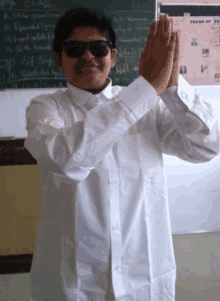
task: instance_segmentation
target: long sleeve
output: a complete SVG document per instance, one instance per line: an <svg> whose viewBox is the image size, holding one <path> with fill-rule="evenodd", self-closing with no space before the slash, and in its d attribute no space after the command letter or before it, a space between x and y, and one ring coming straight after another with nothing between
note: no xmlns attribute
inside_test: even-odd
<svg viewBox="0 0 220 301"><path fill-rule="evenodd" d="M217 116L208 102L204 101L202 95L199 95L198 91L188 84L186 80L180 75L177 87L172 87L168 89L160 95L162 100L160 101L157 119L157 126L163 153L176 156L183 160L195 163L200 163L209 161L219 154L219 125Z"/></svg>
<svg viewBox="0 0 220 301"><path fill-rule="evenodd" d="M140 76L111 100L95 107L86 114L84 120L76 122L72 128L66 128L57 108L51 101L40 101L42 95L32 100L26 112L27 126L28 135L25 141L25 146L38 162L38 164L54 173L66 176L77 182L84 180L95 167L104 157L123 134L152 108L158 104L159 98L155 90L143 77Z"/></svg>

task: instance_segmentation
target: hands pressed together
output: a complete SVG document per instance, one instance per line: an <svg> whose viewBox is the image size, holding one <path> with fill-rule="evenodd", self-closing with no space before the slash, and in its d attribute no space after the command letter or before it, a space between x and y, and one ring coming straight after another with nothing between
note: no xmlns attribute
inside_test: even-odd
<svg viewBox="0 0 220 301"><path fill-rule="evenodd" d="M159 21L154 20L151 25L148 36L148 38L141 56L139 67L139 75L143 76L155 89L159 94L163 93L166 89L172 86L176 86L178 82L179 72L179 35L177 32L173 32L173 20L167 16L161 15Z"/></svg>

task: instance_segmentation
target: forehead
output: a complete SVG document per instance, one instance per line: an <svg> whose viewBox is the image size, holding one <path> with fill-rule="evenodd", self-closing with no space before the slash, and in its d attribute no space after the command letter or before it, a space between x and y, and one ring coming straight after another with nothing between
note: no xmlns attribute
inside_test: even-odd
<svg viewBox="0 0 220 301"><path fill-rule="evenodd" d="M97 28L91 27L77 27L79 28L75 28L71 34L68 39L73 40L85 41L96 40L107 40L105 34L101 33Z"/></svg>

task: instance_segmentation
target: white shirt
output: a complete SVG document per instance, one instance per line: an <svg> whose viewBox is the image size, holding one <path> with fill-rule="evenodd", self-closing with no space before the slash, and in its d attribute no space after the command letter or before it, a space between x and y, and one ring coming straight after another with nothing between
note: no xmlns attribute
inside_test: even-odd
<svg viewBox="0 0 220 301"><path fill-rule="evenodd" d="M213 159L219 152L219 135L217 119L213 114L212 109L180 74L178 86L169 88L159 97L154 89L141 75L127 87L113 86L110 77L108 86L100 93L94 95L68 84L68 88L49 95L41 95L32 100L26 112L28 137L25 142L25 146L37 161L41 171L42 199L38 232L31 270L31 301L104 301L108 287L107 282L108 264L111 242L111 261L113 291L117 301L175 301L176 267L173 246L162 153L170 154L191 162L200 163Z"/></svg>

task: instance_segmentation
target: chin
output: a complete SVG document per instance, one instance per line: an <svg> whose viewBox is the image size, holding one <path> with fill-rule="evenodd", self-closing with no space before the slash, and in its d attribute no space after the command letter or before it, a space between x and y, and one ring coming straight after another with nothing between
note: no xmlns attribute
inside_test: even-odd
<svg viewBox="0 0 220 301"><path fill-rule="evenodd" d="M82 77L84 78L77 80L79 81L72 80L68 81L70 82L70 84L84 88L92 89L93 88L102 88L106 83L106 79L103 83L103 80L100 81L100 80L91 76Z"/></svg>

